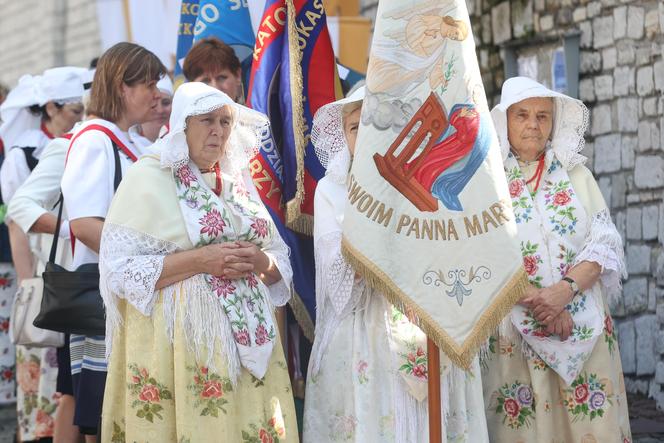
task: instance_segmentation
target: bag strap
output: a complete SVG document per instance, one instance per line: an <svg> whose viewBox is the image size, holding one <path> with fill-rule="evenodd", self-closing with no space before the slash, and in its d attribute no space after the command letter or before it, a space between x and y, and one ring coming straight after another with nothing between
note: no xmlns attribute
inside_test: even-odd
<svg viewBox="0 0 664 443"><path fill-rule="evenodd" d="M49 256L49 262L55 263L55 257L57 249L57 245L59 240L59 232L62 219L63 208L64 204L62 190L55 206L59 206L55 231L53 234L53 239ZM112 138L111 141L113 146L114 164L115 169L114 174L114 191L116 191L122 179L122 173L118 146ZM72 234L72 254L74 249L75 238Z"/></svg>
<svg viewBox="0 0 664 443"><path fill-rule="evenodd" d="M99 124L90 124L78 132L71 140L65 161L65 165L67 163L68 157L71 150L75 141L79 136L88 131L94 130L102 132L112 140L119 148L132 162L136 162L139 158L126 146L122 142L111 129Z"/></svg>

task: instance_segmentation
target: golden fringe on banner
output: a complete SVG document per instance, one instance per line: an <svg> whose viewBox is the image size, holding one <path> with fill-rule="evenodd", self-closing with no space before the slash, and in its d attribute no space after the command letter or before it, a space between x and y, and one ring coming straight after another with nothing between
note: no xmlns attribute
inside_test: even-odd
<svg viewBox="0 0 664 443"><path fill-rule="evenodd" d="M470 335L460 347L450 338L448 334L437 326L433 319L396 286L388 276L352 246L344 236L342 243L342 254L355 270L360 273L371 287L383 293L390 303L403 312L410 310L417 316L415 323L430 338L434 341L441 351L445 353L454 364L462 368L469 369L475 355L488 338L497 328L503 319L524 294L528 286L527 275L522 268L514 275L495 298L493 302L485 311L475 324Z"/></svg>
<svg viewBox="0 0 664 443"><path fill-rule="evenodd" d="M302 70L302 52L299 46L296 28L296 9L293 0L286 0L287 12L287 23L289 51L291 100L293 121L293 130L295 142L297 170L296 175L296 193L293 199L287 202L286 209L286 225L294 231L309 235L313 234L313 222L299 220L305 215L301 213L301 206L305 198L304 181L304 158L306 146L305 134L306 130L306 122L304 117L303 98L302 90L304 90Z"/></svg>
<svg viewBox="0 0 664 443"><path fill-rule="evenodd" d="M289 304L296 320L302 330L305 337L312 343L314 342L315 327L306 307L298 293L293 290L293 295L290 300Z"/></svg>

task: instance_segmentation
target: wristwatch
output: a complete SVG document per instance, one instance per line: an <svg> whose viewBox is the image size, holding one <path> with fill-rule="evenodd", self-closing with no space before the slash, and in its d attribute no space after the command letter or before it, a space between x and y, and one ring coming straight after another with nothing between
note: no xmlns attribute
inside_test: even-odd
<svg viewBox="0 0 664 443"><path fill-rule="evenodd" d="M570 285L573 292L573 297L577 295L580 291L580 289L576 282L572 278L565 276L567 277L562 278L562 280L568 282Z"/></svg>

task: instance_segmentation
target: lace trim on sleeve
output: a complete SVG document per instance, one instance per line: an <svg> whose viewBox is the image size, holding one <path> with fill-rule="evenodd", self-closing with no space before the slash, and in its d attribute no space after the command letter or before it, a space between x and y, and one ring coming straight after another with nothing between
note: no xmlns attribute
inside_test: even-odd
<svg viewBox="0 0 664 443"><path fill-rule="evenodd" d="M602 269L600 280L610 305L617 299L621 297L622 289L621 279L627 278L624 253L622 240L610 216L608 208L595 214L592 218L585 242L575 261L575 265L584 261L594 262L600 265Z"/></svg>
<svg viewBox="0 0 664 443"><path fill-rule="evenodd" d="M365 287L363 279L355 279L355 271L344 259L341 253L341 232L334 232L317 239L315 247L316 255L316 299L317 303L316 318L316 337L311 356L311 372L313 376L317 376L325 350L342 320L354 310L359 302Z"/></svg>
<svg viewBox="0 0 664 443"><path fill-rule="evenodd" d="M351 265L347 263L342 254L340 249L342 232L334 232L319 239L316 248L316 274L320 276L320 285L318 290L329 300L337 315L341 314L351 298L354 282L355 284L355 272Z"/></svg>
<svg viewBox="0 0 664 443"><path fill-rule="evenodd" d="M290 300L292 292L292 278L293 274L290 259L290 249L285 243L277 231L275 226L272 243L264 252L276 266L280 273L282 278L277 282L268 286L270 299L275 306L284 306Z"/></svg>
<svg viewBox="0 0 664 443"><path fill-rule="evenodd" d="M125 299L140 312L144 315L150 316L155 299L155 286L161 274L165 256L178 250L177 245L125 227L111 223L106 223L103 230L99 254L100 286L104 288L102 295L107 305L114 304L113 296Z"/></svg>

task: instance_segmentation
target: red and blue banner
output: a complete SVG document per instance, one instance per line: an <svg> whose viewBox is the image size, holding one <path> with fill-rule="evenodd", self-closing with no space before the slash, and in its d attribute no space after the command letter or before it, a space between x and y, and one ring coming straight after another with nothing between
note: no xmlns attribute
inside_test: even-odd
<svg viewBox="0 0 664 443"><path fill-rule="evenodd" d="M341 92L334 55L327 27L322 0L268 0L257 32L247 101L247 105L266 114L270 118L272 134L266 135L261 151L251 165L252 175L263 200L278 226L280 233L291 249L291 258L294 274L294 284L297 295L292 305L294 313L308 338L312 338L315 314L315 275L312 233L313 221L313 197L318 180L326 173L315 153L309 137L314 114L320 106L336 100Z"/></svg>

